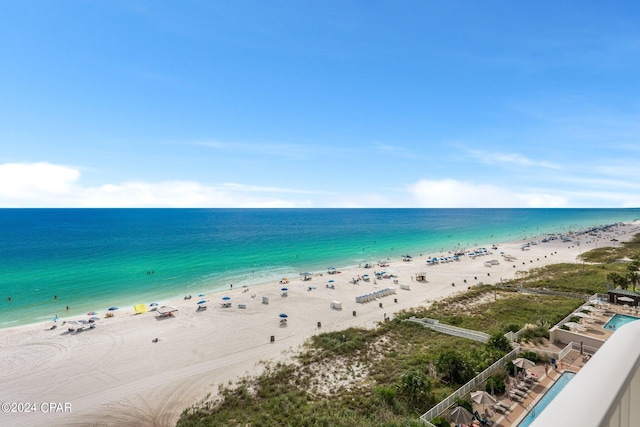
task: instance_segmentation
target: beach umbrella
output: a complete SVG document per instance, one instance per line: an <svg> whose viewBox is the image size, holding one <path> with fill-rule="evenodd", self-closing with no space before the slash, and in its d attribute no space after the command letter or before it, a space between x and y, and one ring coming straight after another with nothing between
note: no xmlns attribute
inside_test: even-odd
<svg viewBox="0 0 640 427"><path fill-rule="evenodd" d="M98 314L94 311L91 311L86 314L92 316L94 316Z"/></svg>
<svg viewBox="0 0 640 427"><path fill-rule="evenodd" d="M463 407L459 406L451 411L451 419L456 425L467 424L471 423L474 418L472 414L467 410Z"/></svg>
<svg viewBox="0 0 640 427"><path fill-rule="evenodd" d="M577 317L578 317L586 319L589 318L593 318L590 315L582 312L576 312L571 315Z"/></svg>
<svg viewBox="0 0 640 427"><path fill-rule="evenodd" d="M475 402L484 406L493 404L497 403L497 399L495 398L485 391L479 390L481 391L475 391L470 394L471 400Z"/></svg>
<svg viewBox="0 0 640 427"><path fill-rule="evenodd" d="M199 297L204 297L205 295L206 294L203 293L199 294Z"/></svg>
<svg viewBox="0 0 640 427"><path fill-rule="evenodd" d="M589 305L584 305L586 306L583 306L579 309L591 312L598 311L598 309L594 307Z"/></svg>
<svg viewBox="0 0 640 427"><path fill-rule="evenodd" d="M224 296L226 297L222 297L222 300L227 301L228 301L232 298L228 296Z"/></svg>
<svg viewBox="0 0 640 427"><path fill-rule="evenodd" d="M96 321L101 319L98 317L94 317L96 316L92 317L88 320L91 321Z"/></svg>
<svg viewBox="0 0 640 427"><path fill-rule="evenodd" d="M200 300L202 301L198 301L197 304L204 304L208 301L206 300Z"/></svg>
<svg viewBox="0 0 640 427"><path fill-rule="evenodd" d="M634 299L629 297L624 296L616 298L618 301L629 302L634 302Z"/></svg>
<svg viewBox="0 0 640 427"><path fill-rule="evenodd" d="M287 318L288 316L287 314L283 313L279 314L279 317L282 318Z"/></svg>
<svg viewBox="0 0 640 427"><path fill-rule="evenodd" d="M513 365L517 367L522 369L535 367L535 363L528 359L524 358L517 358L512 361Z"/></svg>
<svg viewBox="0 0 640 427"><path fill-rule="evenodd" d="M157 307L158 305L159 304L154 302L150 304L150 307Z"/></svg>
<svg viewBox="0 0 640 427"><path fill-rule="evenodd" d="M118 310L118 307L112 307L108 308L109 311L113 311Z"/></svg>
<svg viewBox="0 0 640 427"><path fill-rule="evenodd" d="M284 292L288 291L288 288L284 287L280 289L282 290L280 291L284 291Z"/></svg>

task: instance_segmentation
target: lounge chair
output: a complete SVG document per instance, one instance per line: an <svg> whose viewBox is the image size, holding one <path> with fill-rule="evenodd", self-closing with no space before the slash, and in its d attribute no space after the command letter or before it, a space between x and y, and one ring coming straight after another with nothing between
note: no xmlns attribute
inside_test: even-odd
<svg viewBox="0 0 640 427"><path fill-rule="evenodd" d="M499 401L495 404L501 407L506 410L510 410L511 406L510 404L505 403L501 401Z"/></svg>
<svg viewBox="0 0 640 427"><path fill-rule="evenodd" d="M522 396L521 396L517 394L512 391L508 393L510 399L515 401L520 402L523 400Z"/></svg>
<svg viewBox="0 0 640 427"><path fill-rule="evenodd" d="M521 390L515 389L515 388L511 390L511 394L512 393L518 396L520 396L523 400L526 396L527 398L527 393Z"/></svg>
<svg viewBox="0 0 640 427"><path fill-rule="evenodd" d="M485 417L482 417L476 409L473 414L475 418L475 419L479 421L481 425L490 425L491 423L491 421Z"/></svg>
<svg viewBox="0 0 640 427"><path fill-rule="evenodd" d="M494 411L503 414L505 414L508 410L502 406L497 403L493 405L492 408Z"/></svg>

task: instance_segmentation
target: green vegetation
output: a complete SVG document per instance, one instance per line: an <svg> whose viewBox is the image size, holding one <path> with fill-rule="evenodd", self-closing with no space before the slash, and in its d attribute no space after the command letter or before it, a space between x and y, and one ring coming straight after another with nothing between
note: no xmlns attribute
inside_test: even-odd
<svg viewBox="0 0 640 427"><path fill-rule="evenodd" d="M528 275L506 283L504 287L479 286L459 295L434 304L428 308L420 307L399 313L393 321L384 323L372 330L352 328L343 331L319 334L310 339L290 363L267 364L260 376L241 378L234 384L220 386L216 399L206 399L183 412L177 426L294 426L361 427L378 426L389 427L420 426L418 417L507 352L510 348L502 334L528 326L522 341L538 342L548 337L548 329L585 301L579 297L607 291L607 276L616 273L632 281L633 276L628 263L584 264L560 264L534 270ZM402 321L412 316L434 318L444 323L481 331L492 335L487 344L439 334L415 323ZM499 393L504 390L505 371L488 379L484 387ZM615 258L640 257L640 243L635 238L628 253L621 250L627 246L615 248ZM521 287L567 292L567 295L522 294L516 291ZM584 254L583 258L591 262L607 262L613 254ZM538 355L524 353L523 357L534 359ZM434 424L445 426L448 422L434 420Z"/></svg>

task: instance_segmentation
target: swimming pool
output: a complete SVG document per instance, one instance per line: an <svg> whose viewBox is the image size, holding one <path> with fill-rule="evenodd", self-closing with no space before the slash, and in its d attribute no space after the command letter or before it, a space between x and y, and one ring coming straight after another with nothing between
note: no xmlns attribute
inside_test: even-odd
<svg viewBox="0 0 640 427"><path fill-rule="evenodd" d="M639 320L639 318L633 316L621 314L616 314L602 327L609 330L615 330L628 323L632 321Z"/></svg>
<svg viewBox="0 0 640 427"><path fill-rule="evenodd" d="M518 425L518 427L528 427L533 421L548 405L576 374L573 372L564 372L560 377L538 402L535 406Z"/></svg>

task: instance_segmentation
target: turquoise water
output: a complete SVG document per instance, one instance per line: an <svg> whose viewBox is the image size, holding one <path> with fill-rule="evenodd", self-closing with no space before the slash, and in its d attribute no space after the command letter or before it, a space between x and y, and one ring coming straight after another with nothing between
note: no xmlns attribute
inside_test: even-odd
<svg viewBox="0 0 640 427"><path fill-rule="evenodd" d="M635 321L640 319L637 317L621 314L616 314L602 327L609 330L614 330L614 331L618 329L622 326L630 322Z"/></svg>
<svg viewBox="0 0 640 427"><path fill-rule="evenodd" d="M518 425L518 427L528 427L535 419L549 404L576 374L572 372L564 372L560 377L553 385L538 402L533 409Z"/></svg>
<svg viewBox="0 0 640 427"><path fill-rule="evenodd" d="M330 267L344 268L383 259L398 259L404 254L438 254L456 249L472 248L500 242L534 238L549 233L558 233L638 219L640 210L634 209L0 209L0 328L49 320L56 315L63 316L103 310L111 306L123 306L180 297L185 294L211 293L239 286L268 282L286 276L296 278L301 271L321 272Z"/></svg>

